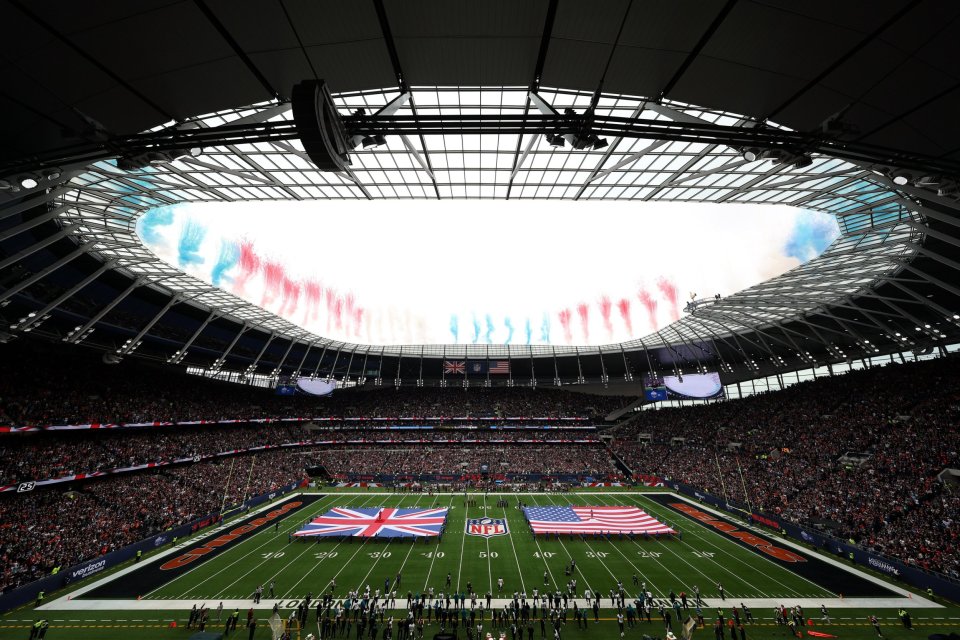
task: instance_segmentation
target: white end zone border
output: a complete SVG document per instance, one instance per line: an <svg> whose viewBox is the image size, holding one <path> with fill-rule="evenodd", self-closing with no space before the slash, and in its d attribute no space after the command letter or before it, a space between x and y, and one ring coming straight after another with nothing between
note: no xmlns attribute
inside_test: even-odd
<svg viewBox="0 0 960 640"><path fill-rule="evenodd" d="M830 610L852 608L944 608L943 606L906 590L888 581L865 572L785 538L774 536L764 529L736 521L737 525L757 533L777 543L817 558L841 570L849 572L900 594L901 597L821 598L800 598L786 599L764 598L742 599L744 604L760 612L782 605L799 605L811 611L817 611L822 603ZM146 600L122 599L78 600L74 598L149 564L159 561L188 545L218 534L233 524L227 524L236 518L232 518L199 535L186 538L184 542L151 556L144 562L131 565L40 606L40 611L89 611L120 610L141 611L188 610L197 602L193 600ZM729 519L730 515L671 491L612 491L617 495L669 495L716 516ZM261 508L241 514L245 517L258 514L306 493L329 496L340 492L310 492L296 491L274 501L268 501ZM295 608L297 600L292 598L280 600L262 600L258 609L272 608L275 603L282 609ZM547 496L556 494L546 492L490 492L488 496ZM222 600L225 608L249 608L252 604L252 599ZM407 494L392 492L342 492L343 497L359 495L368 496L402 496ZM603 491L578 491L563 494L592 497L603 495ZM503 606L511 602L504 599L493 599L494 606ZM723 604L705 600L704 608ZM584 599L575 599L580 607L586 606ZM457 496L462 492L443 492Z"/></svg>

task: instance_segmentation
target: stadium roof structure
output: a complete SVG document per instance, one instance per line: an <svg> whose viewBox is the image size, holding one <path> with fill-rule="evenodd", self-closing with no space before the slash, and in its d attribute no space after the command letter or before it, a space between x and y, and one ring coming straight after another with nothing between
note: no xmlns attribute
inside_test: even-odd
<svg viewBox="0 0 960 640"><path fill-rule="evenodd" d="M958 190L960 131L953 122L960 100L960 82L949 62L960 54L954 23L960 7L947 1L875 2L868 13L854 3L729 0L725 2L544 0L523 2L373 0L344 3L283 0L269 8L254 2L27 3L10 0L1 8L5 78L0 97L0 223L0 296L7 340L23 332L171 362L273 375L297 372L345 380L411 384L441 379L443 358L510 358L510 382L629 381L646 371L719 369L729 381L898 351L932 349L955 338L960 325ZM150 209L182 202L337 198L508 198L779 203L827 212L837 217L841 235L822 255L780 276L729 296L691 303L682 319L630 342L594 347L535 345L369 345L332 341L158 261L136 235L136 219ZM339 171L319 171L303 144L291 101L292 86L309 79L324 79L345 127L358 144Z"/></svg>

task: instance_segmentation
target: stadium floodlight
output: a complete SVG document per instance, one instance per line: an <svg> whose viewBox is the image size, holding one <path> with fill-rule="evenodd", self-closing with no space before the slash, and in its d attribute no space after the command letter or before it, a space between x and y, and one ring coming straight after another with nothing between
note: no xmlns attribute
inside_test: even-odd
<svg viewBox="0 0 960 640"><path fill-rule="evenodd" d="M364 149L385 146L387 142L384 136L380 134L375 134L377 135L367 136L362 138L362 145Z"/></svg>
<svg viewBox="0 0 960 640"><path fill-rule="evenodd" d="M755 147L750 147L752 148L747 148L742 151L742 155L743 159L749 162L753 162L761 158L762 150Z"/></svg>
<svg viewBox="0 0 960 640"><path fill-rule="evenodd" d="M547 134L545 137L548 144L555 148L560 148L564 147L565 143L564 137L560 134Z"/></svg>
<svg viewBox="0 0 960 640"><path fill-rule="evenodd" d="M22 176L19 180L20 186L25 189L31 189L36 188L39 184L38 180L32 176Z"/></svg>

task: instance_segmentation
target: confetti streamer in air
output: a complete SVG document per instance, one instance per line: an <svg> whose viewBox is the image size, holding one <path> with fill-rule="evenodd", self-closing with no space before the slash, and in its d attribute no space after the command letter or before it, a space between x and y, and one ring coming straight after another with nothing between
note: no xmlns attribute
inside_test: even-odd
<svg viewBox="0 0 960 640"><path fill-rule="evenodd" d="M243 240L240 244L239 273L234 282L234 286L235 292L239 295L243 295L248 281L259 272L261 261L259 257L256 253L251 242Z"/></svg>
<svg viewBox="0 0 960 640"><path fill-rule="evenodd" d="M262 269L264 281L264 287L260 306L265 308L273 303L282 292L282 283L285 276L284 268L280 263L272 261L267 261L262 264Z"/></svg>
<svg viewBox="0 0 960 640"><path fill-rule="evenodd" d="M608 296L605 295L600 298L599 305L603 324L608 337L612 339L613 333L613 327L611 319L612 303Z"/></svg>
<svg viewBox="0 0 960 640"><path fill-rule="evenodd" d="M657 280L657 286L670 305L669 309L671 321L676 321L680 319L679 304L679 297L676 285L671 281L662 277Z"/></svg>
<svg viewBox="0 0 960 640"><path fill-rule="evenodd" d="M492 341L492 336L494 332L495 328L492 318L491 314L486 314L485 319L486 325L485 342L489 345Z"/></svg>
<svg viewBox="0 0 960 640"><path fill-rule="evenodd" d="M648 321L650 330L655 330L658 328L657 317L657 309L658 303L649 292L643 287L637 294L640 301L646 310L648 317Z"/></svg>
<svg viewBox="0 0 960 640"><path fill-rule="evenodd" d="M473 345L478 343L481 331L481 326L478 319L475 314L472 318L472 331L473 329L472 341Z"/></svg>
<svg viewBox="0 0 960 640"><path fill-rule="evenodd" d="M450 332L452 336L454 345L458 343L459 333L459 323L457 315L453 314L450 317L450 325L449 323Z"/></svg>
<svg viewBox="0 0 960 640"><path fill-rule="evenodd" d="M206 229L201 225L189 219L182 228L178 246L178 262L180 266L198 265L204 263L204 259L199 253L200 247L206 235Z"/></svg>
<svg viewBox="0 0 960 640"><path fill-rule="evenodd" d="M225 278L225 273L237 265L239 258L239 249L236 243L225 240L221 240L219 253L217 261L211 271L211 283L215 286L220 286L224 280L230 281L230 278Z"/></svg>
<svg viewBox="0 0 960 640"><path fill-rule="evenodd" d="M532 341L532 326L531 321L528 317L525 322L525 344L530 345Z"/></svg>
<svg viewBox="0 0 960 640"><path fill-rule="evenodd" d="M540 328L540 341L545 344L549 344L550 340L551 325L550 316L544 312Z"/></svg>
<svg viewBox="0 0 960 640"><path fill-rule="evenodd" d="M139 234L146 244L165 245L164 239L158 227L171 225L174 220L174 212L172 206L163 206L148 210L138 221L138 230Z"/></svg>
<svg viewBox="0 0 960 640"><path fill-rule="evenodd" d="M510 318L506 317L504 321L504 324L507 330L507 336L504 344L509 345L513 339L514 331L514 327Z"/></svg>
<svg viewBox="0 0 960 640"><path fill-rule="evenodd" d="M577 305L577 312L580 319L583 338L585 342L589 342L589 327L588 323L589 319L589 306L585 303L581 303Z"/></svg>
<svg viewBox="0 0 960 640"><path fill-rule="evenodd" d="M628 337L633 337L633 330L632 319L630 314L631 308L631 303L629 299L623 298L618 301L617 304L618 310L623 321L626 327Z"/></svg>
<svg viewBox="0 0 960 640"><path fill-rule="evenodd" d="M571 311L568 309L563 309L557 314L563 330L564 339L567 344L571 344L573 340L571 326Z"/></svg>

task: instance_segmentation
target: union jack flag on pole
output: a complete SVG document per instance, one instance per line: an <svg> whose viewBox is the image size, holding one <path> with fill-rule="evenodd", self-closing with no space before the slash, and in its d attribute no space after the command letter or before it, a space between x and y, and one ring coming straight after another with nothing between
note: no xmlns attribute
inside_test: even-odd
<svg viewBox="0 0 960 640"><path fill-rule="evenodd" d="M465 375L466 371L466 365L465 361L453 361L445 360L443 363L443 374L460 375Z"/></svg>
<svg viewBox="0 0 960 640"><path fill-rule="evenodd" d="M314 519L292 535L299 537L317 536L402 538L407 537L431 537L440 535L447 516L448 508L406 508L343 508L333 508L321 516Z"/></svg>
<svg viewBox="0 0 960 640"><path fill-rule="evenodd" d="M523 511L534 533L559 533L590 534L594 533L675 534L675 530L663 524L640 509L633 507L607 506L585 507L567 507L545 506L543 507L525 507Z"/></svg>

